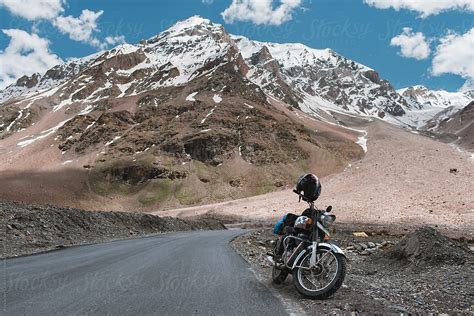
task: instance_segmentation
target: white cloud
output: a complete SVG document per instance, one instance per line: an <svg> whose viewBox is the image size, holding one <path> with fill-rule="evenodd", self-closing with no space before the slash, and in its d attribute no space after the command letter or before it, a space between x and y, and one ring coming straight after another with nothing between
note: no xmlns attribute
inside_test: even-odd
<svg viewBox="0 0 474 316"><path fill-rule="evenodd" d="M364 0L365 3L371 6L381 9L387 9L392 8L396 10L406 9L414 11L420 13L420 17L425 18L431 15L436 15L440 13L445 11L454 10L467 11L474 12L474 0Z"/></svg>
<svg viewBox="0 0 474 316"><path fill-rule="evenodd" d="M114 46L119 44L123 44L126 43L125 39L126 38L122 35L118 36L107 36L104 40L104 42L100 43L99 46L100 49L106 49L110 46Z"/></svg>
<svg viewBox="0 0 474 316"><path fill-rule="evenodd" d="M263 24L268 25L279 25L292 19L293 12L299 7L301 6L302 0L280 0L275 8L273 0L233 0L230 6L224 11L221 14L225 22L232 23L239 21L252 22L259 25Z"/></svg>
<svg viewBox="0 0 474 316"><path fill-rule="evenodd" d="M112 45L122 44L125 43L125 39L123 35L119 36L107 36L105 39L105 44Z"/></svg>
<svg viewBox="0 0 474 316"><path fill-rule="evenodd" d="M99 31L97 25L97 21L99 17L103 14L103 11L96 12L85 9L78 18L71 16L60 16L55 19L52 23L64 34L68 34L70 39L81 42L87 43L91 45L96 47L100 47L101 43L98 39L94 37L94 33Z"/></svg>
<svg viewBox="0 0 474 316"><path fill-rule="evenodd" d="M63 6L64 2L63 0L0 0L0 7L4 6L13 14L29 20L31 21L41 19L51 20L63 12L64 10Z"/></svg>
<svg viewBox="0 0 474 316"><path fill-rule="evenodd" d="M462 35L451 33L440 39L440 43L436 50L432 63L432 67L431 71L433 75L438 76L444 74L454 74L459 75L468 80L467 86L473 82L474 76L474 28L471 28L469 31Z"/></svg>
<svg viewBox="0 0 474 316"><path fill-rule="evenodd" d="M401 34L391 39L390 46L400 46L400 55L404 57L410 58L414 58L420 60L428 58L431 52L430 47L423 33L420 32L414 33L411 28L406 27Z"/></svg>
<svg viewBox="0 0 474 316"><path fill-rule="evenodd" d="M22 30L16 29L7 29L1 31L12 39L4 50L0 52L0 90L13 82L18 78L24 75L30 75L37 72L43 72L55 65L62 63L60 58L49 50L49 41L34 34L30 34Z"/></svg>

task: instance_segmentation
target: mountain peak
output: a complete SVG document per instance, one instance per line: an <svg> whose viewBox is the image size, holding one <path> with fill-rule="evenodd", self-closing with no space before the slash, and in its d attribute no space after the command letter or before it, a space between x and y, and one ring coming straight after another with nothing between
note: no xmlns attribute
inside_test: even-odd
<svg viewBox="0 0 474 316"><path fill-rule="evenodd" d="M215 24L208 19L202 17L197 15L188 18L188 19L176 22L175 24L165 31L171 33L180 32L185 30L192 29L198 26L213 27L213 26L217 27L221 27L221 25L217 24Z"/></svg>

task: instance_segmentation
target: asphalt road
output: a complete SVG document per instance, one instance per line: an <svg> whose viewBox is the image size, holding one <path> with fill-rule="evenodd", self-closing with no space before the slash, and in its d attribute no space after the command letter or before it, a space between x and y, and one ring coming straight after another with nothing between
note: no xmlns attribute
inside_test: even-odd
<svg viewBox="0 0 474 316"><path fill-rule="evenodd" d="M2 314L9 315L39 314L44 315L70 315L74 314L129 315L157 314L162 315L284 315L286 311L281 303L265 286L258 282L246 262L228 245L231 239L242 232L238 230L179 233L70 248L38 255L3 260L0 280L3 288L2 307Z"/></svg>

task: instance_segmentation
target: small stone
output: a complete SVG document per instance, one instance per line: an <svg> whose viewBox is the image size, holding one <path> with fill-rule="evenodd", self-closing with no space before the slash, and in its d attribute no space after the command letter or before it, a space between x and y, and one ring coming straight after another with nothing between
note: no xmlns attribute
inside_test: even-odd
<svg viewBox="0 0 474 316"><path fill-rule="evenodd" d="M402 306L398 305L393 305L389 306L391 308L395 311L401 313L406 314L410 313Z"/></svg>
<svg viewBox="0 0 474 316"><path fill-rule="evenodd" d="M370 276L371 275L375 275L378 271L375 269L371 269L367 271L366 274L366 275Z"/></svg>
<svg viewBox="0 0 474 316"><path fill-rule="evenodd" d="M7 228L8 230L12 230L13 228L11 225L7 224Z"/></svg>
<svg viewBox="0 0 474 316"><path fill-rule="evenodd" d="M376 246L377 245L373 242L368 242L367 245L369 248L375 248Z"/></svg>
<svg viewBox="0 0 474 316"><path fill-rule="evenodd" d="M368 248L367 244L363 243L361 243L359 244L362 249L364 250Z"/></svg>

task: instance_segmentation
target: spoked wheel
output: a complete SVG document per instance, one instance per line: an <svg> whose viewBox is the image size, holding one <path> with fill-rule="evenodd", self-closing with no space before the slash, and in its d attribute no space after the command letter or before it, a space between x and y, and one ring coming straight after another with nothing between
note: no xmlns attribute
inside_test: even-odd
<svg viewBox="0 0 474 316"><path fill-rule="evenodd" d="M346 270L346 260L344 256L333 252L329 250L321 248L317 250L316 265L310 268L310 263L311 253L307 252L297 263L297 267L293 271L293 277L297 291L306 297L314 299L324 299L335 293L340 287L344 281Z"/></svg>

